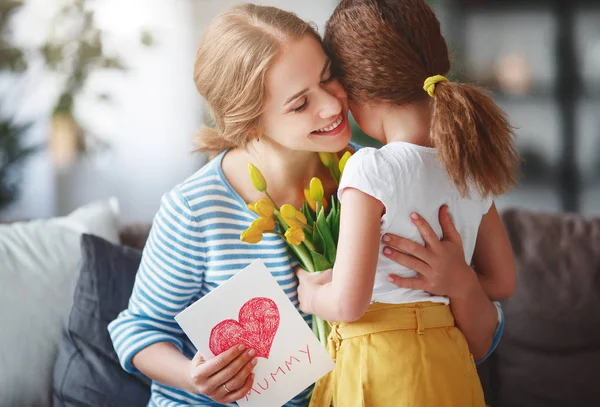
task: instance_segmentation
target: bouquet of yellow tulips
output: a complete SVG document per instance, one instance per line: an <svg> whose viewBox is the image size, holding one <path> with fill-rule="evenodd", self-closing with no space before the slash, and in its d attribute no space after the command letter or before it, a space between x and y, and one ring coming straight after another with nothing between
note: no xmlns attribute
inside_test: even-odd
<svg viewBox="0 0 600 407"><path fill-rule="evenodd" d="M303 268L310 272L326 271L334 266L340 223L340 203L334 193L328 201L325 196L322 181L316 177L311 179L309 187L303 190L305 198L301 208L296 208L290 204L284 204L279 209L267 191L267 183L260 171L254 165L249 164L250 179L254 187L266 196L254 203L248 204L248 208L259 216L248 229L244 230L240 237L243 242L254 244L261 242L264 233L273 233L283 237ZM329 170L332 177L338 184L347 161L352 153L347 152L339 159L334 153L319 153L320 160ZM325 346L330 329L328 323L313 315L313 332Z"/></svg>

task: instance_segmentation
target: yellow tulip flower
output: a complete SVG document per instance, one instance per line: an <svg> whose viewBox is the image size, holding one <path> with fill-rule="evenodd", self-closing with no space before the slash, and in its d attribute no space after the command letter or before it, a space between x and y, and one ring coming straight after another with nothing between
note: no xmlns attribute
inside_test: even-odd
<svg viewBox="0 0 600 407"><path fill-rule="evenodd" d="M345 167L348 160L351 156L352 154L348 151L346 151L343 155L339 162L339 171L343 173Z"/></svg>
<svg viewBox="0 0 600 407"><path fill-rule="evenodd" d="M304 214L300 211L296 210L296 212L295 216L298 221L304 225L306 225L307 224L307 220Z"/></svg>
<svg viewBox="0 0 600 407"><path fill-rule="evenodd" d="M274 219L271 215L271 217L261 217L253 221L250 227L250 228L254 228L260 230L261 232L270 231L274 230L276 225Z"/></svg>
<svg viewBox="0 0 600 407"><path fill-rule="evenodd" d="M265 192L267 189L267 184L261 172L252 164L248 164L248 168L250 176L251 181L253 185L257 190L261 192Z"/></svg>
<svg viewBox="0 0 600 407"><path fill-rule="evenodd" d="M309 189L311 198L316 202L321 202L324 196L324 191L322 183L320 179L316 177L313 177L310 182Z"/></svg>
<svg viewBox="0 0 600 407"><path fill-rule="evenodd" d="M240 236L241 241L245 242L246 243L255 244L261 241L263 236L262 230L260 228L252 226L242 232Z"/></svg>
<svg viewBox="0 0 600 407"><path fill-rule="evenodd" d="M283 219L288 226L294 228L302 228L303 226L298 220L296 215L298 211L290 204L284 204L280 209L280 213Z"/></svg>
<svg viewBox="0 0 600 407"><path fill-rule="evenodd" d="M333 153L323 152L319 152L319 157L322 163L328 168L332 168L335 162Z"/></svg>
<svg viewBox="0 0 600 407"><path fill-rule="evenodd" d="M314 201L310 195L310 190L305 188L304 191L304 196L306 201L310 208L314 211L316 211L316 201Z"/></svg>
<svg viewBox="0 0 600 407"><path fill-rule="evenodd" d="M256 207L256 203L249 203L248 205L247 203L247 208L254 213L258 215Z"/></svg>
<svg viewBox="0 0 600 407"><path fill-rule="evenodd" d="M283 218L287 218L294 219L296 214L296 209L293 205L289 204L285 204L280 207L280 213Z"/></svg>
<svg viewBox="0 0 600 407"><path fill-rule="evenodd" d="M306 201L310 208L314 211L316 211L316 201L312 199L309 189L304 188L304 196ZM326 211L328 205L327 201L324 197L322 200L322 204Z"/></svg>
<svg viewBox="0 0 600 407"><path fill-rule="evenodd" d="M268 218L273 216L274 211L274 207L270 200L266 198L261 198L260 200L255 203L255 213L262 217Z"/></svg>
<svg viewBox="0 0 600 407"><path fill-rule="evenodd" d="M285 232L285 236L288 243L294 246L298 246L299 245L305 240L305 236L303 230L298 228L291 227Z"/></svg>

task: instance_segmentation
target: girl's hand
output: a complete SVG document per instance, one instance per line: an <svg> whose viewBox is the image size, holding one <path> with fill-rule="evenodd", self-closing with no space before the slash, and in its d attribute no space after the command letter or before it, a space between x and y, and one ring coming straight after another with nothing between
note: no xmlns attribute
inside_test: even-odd
<svg viewBox="0 0 600 407"><path fill-rule="evenodd" d="M190 374L191 388L192 392L205 395L209 397L216 402L226 404L234 402L246 396L253 384L254 378L252 371L258 361L254 356L256 352L252 349L247 349L242 345L237 345L215 357L207 361L203 357L199 352L190 362Z"/></svg>
<svg viewBox="0 0 600 407"><path fill-rule="evenodd" d="M299 281L299 285L297 291L298 292L299 306L300 310L308 314L312 314L312 299L317 289L321 286L332 281L332 269L321 272L307 272L299 266L295 271Z"/></svg>
<svg viewBox="0 0 600 407"><path fill-rule="evenodd" d="M427 222L417 214L412 214L411 219L418 229L425 242L425 246L404 238L392 235L384 235L382 241L387 245L384 249L384 255L398 263L417 272L418 276L414 278L403 278L396 275L389 275L390 282L400 287L412 289L420 289L435 295L441 295L464 300L469 294L474 284L478 284L476 275L472 268L466 263L461 238L453 223L447 207L444 205L440 210L440 222L443 233L441 241Z"/></svg>

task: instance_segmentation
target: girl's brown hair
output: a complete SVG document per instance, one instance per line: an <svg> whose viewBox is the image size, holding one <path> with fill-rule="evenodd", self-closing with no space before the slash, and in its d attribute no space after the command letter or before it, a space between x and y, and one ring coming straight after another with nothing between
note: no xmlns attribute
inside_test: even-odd
<svg viewBox="0 0 600 407"><path fill-rule="evenodd" d="M227 148L245 146L254 132L259 129L261 115L263 111L266 94L265 86L267 70L286 42L300 38L308 33L321 43L321 39L311 24L302 20L294 14L274 7L260 6L252 4L244 4L234 7L214 18L207 29L198 51L194 69L194 79L199 92L209 104L216 128L203 127L194 138L199 151L208 152L213 155Z"/></svg>
<svg viewBox="0 0 600 407"><path fill-rule="evenodd" d="M440 29L440 24L430 7L422 0L342 0L326 25L324 44L334 63L334 71L346 89L350 99L358 103L381 102L404 105L421 101L429 96L423 88L425 79L431 76L446 74L450 69L448 50ZM484 196L502 194L516 184L516 175L519 159L515 144L513 129L509 123L506 114L494 103L485 91L475 86L450 82L439 82L435 88L430 134L431 140L452 181L463 195L467 195L472 184Z"/></svg>

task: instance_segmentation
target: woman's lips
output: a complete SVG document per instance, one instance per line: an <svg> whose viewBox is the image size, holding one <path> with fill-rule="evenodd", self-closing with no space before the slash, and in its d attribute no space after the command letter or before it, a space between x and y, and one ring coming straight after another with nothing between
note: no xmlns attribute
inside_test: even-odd
<svg viewBox="0 0 600 407"><path fill-rule="evenodd" d="M313 134L321 136L331 136L339 134L345 127L347 122L347 121L343 114L341 114L339 119L337 119L335 123L339 122L336 127L331 130L327 131L314 131L310 133Z"/></svg>

